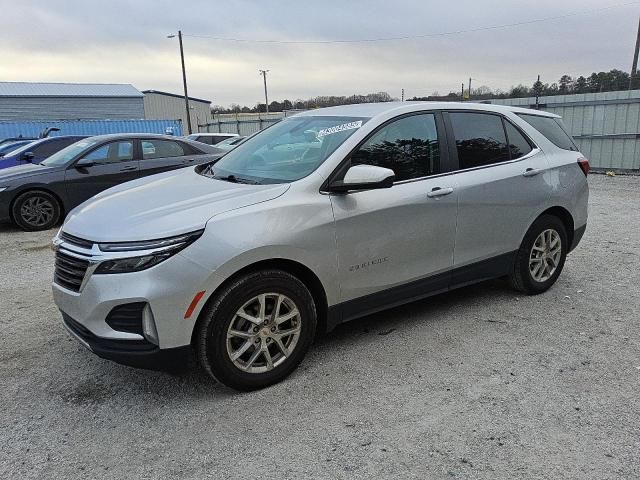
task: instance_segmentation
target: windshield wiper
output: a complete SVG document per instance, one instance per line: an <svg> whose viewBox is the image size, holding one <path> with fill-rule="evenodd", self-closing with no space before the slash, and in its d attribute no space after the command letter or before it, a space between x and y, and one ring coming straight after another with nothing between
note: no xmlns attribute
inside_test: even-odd
<svg viewBox="0 0 640 480"><path fill-rule="evenodd" d="M259 183L255 181L235 176L236 175L219 176L221 175L213 175L212 178L220 180L227 181L233 183L238 183L247 184L258 185Z"/></svg>

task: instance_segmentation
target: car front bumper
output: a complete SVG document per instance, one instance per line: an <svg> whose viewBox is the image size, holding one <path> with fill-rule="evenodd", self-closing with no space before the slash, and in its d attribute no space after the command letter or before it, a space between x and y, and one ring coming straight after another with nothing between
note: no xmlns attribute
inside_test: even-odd
<svg viewBox="0 0 640 480"><path fill-rule="evenodd" d="M11 220L10 208L10 204L12 200L12 192L8 190L3 190L5 191L0 191L0 222L4 223Z"/></svg>
<svg viewBox="0 0 640 480"><path fill-rule="evenodd" d="M62 313L64 325L70 334L99 356L130 365L151 367L164 358L173 356L171 351L183 347L190 348L192 331L205 300L201 299L189 316L185 315L197 293L205 289L201 288L212 273L178 253L166 260L146 270L131 273L103 274L92 273L95 269L88 268L79 291L75 291L54 281L52 287L54 301ZM144 333L135 333L112 328L107 319L114 308L133 303L144 304ZM80 248L58 243L55 249L68 248L65 252L82 252Z"/></svg>
<svg viewBox="0 0 640 480"><path fill-rule="evenodd" d="M188 364L192 354L192 349L188 346L165 349L161 349L156 345L145 340L114 340L98 337L81 324L65 313L61 311L64 326L68 333L95 354L102 358L133 367L157 370L172 370L179 369Z"/></svg>

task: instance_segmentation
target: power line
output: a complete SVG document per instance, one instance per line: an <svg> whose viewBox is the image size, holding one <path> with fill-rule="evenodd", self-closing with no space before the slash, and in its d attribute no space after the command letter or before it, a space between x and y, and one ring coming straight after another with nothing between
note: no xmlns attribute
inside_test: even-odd
<svg viewBox="0 0 640 480"><path fill-rule="evenodd" d="M426 34L408 35L363 39L310 40L290 40L258 39L236 38L194 34L182 34L185 36L210 39L211 40L244 43L283 44L299 45L312 44L334 44L357 43L367 43L408 40L426 38L447 36L514 27L568 18L576 16L593 14L613 9L635 5L639 5L640 2L629 2L596 9L573 12L567 14L536 19L513 23L480 27L462 30Z"/></svg>

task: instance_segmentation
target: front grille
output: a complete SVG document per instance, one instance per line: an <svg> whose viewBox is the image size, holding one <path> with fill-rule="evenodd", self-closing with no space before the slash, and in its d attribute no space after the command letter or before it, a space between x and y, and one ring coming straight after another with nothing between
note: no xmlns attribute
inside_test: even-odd
<svg viewBox="0 0 640 480"><path fill-rule="evenodd" d="M143 327L142 325L143 311L146 305L146 302L137 302L115 306L109 313L106 318L106 322L113 330L138 334L143 336Z"/></svg>
<svg viewBox="0 0 640 480"><path fill-rule="evenodd" d="M64 232L61 232L60 239L68 243L79 247L88 249L92 249L93 245L92 241L87 240L68 234Z"/></svg>
<svg viewBox="0 0 640 480"><path fill-rule="evenodd" d="M54 277L54 282L72 291L79 292L86 272L90 262L66 254L58 250L56 253Z"/></svg>

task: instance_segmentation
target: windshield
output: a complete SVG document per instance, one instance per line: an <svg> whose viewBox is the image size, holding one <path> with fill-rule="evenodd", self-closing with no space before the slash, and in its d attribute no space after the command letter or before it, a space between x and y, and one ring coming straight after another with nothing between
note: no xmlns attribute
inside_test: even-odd
<svg viewBox="0 0 640 480"><path fill-rule="evenodd" d="M64 148L50 156L39 164L49 166L58 166L67 164L79 154L85 150L96 144L99 140L92 140L88 139L86 140L82 140L72 144Z"/></svg>
<svg viewBox="0 0 640 480"><path fill-rule="evenodd" d="M21 144L16 147L14 144L14 149L13 149L5 154L5 156L12 156L20 154L30 150L32 148L40 143L40 142L37 141L33 141L26 144Z"/></svg>
<svg viewBox="0 0 640 480"><path fill-rule="evenodd" d="M17 141L15 142L11 142L6 144L0 145L0 154L4 154L8 153L13 154L14 151L18 152L18 148L24 145L30 144L33 142L31 141Z"/></svg>
<svg viewBox="0 0 640 480"><path fill-rule="evenodd" d="M357 117L303 116L305 117L290 117L247 139L215 163L203 171L204 174L231 181L262 184L291 182L307 176L326 160L340 145L368 120Z"/></svg>

